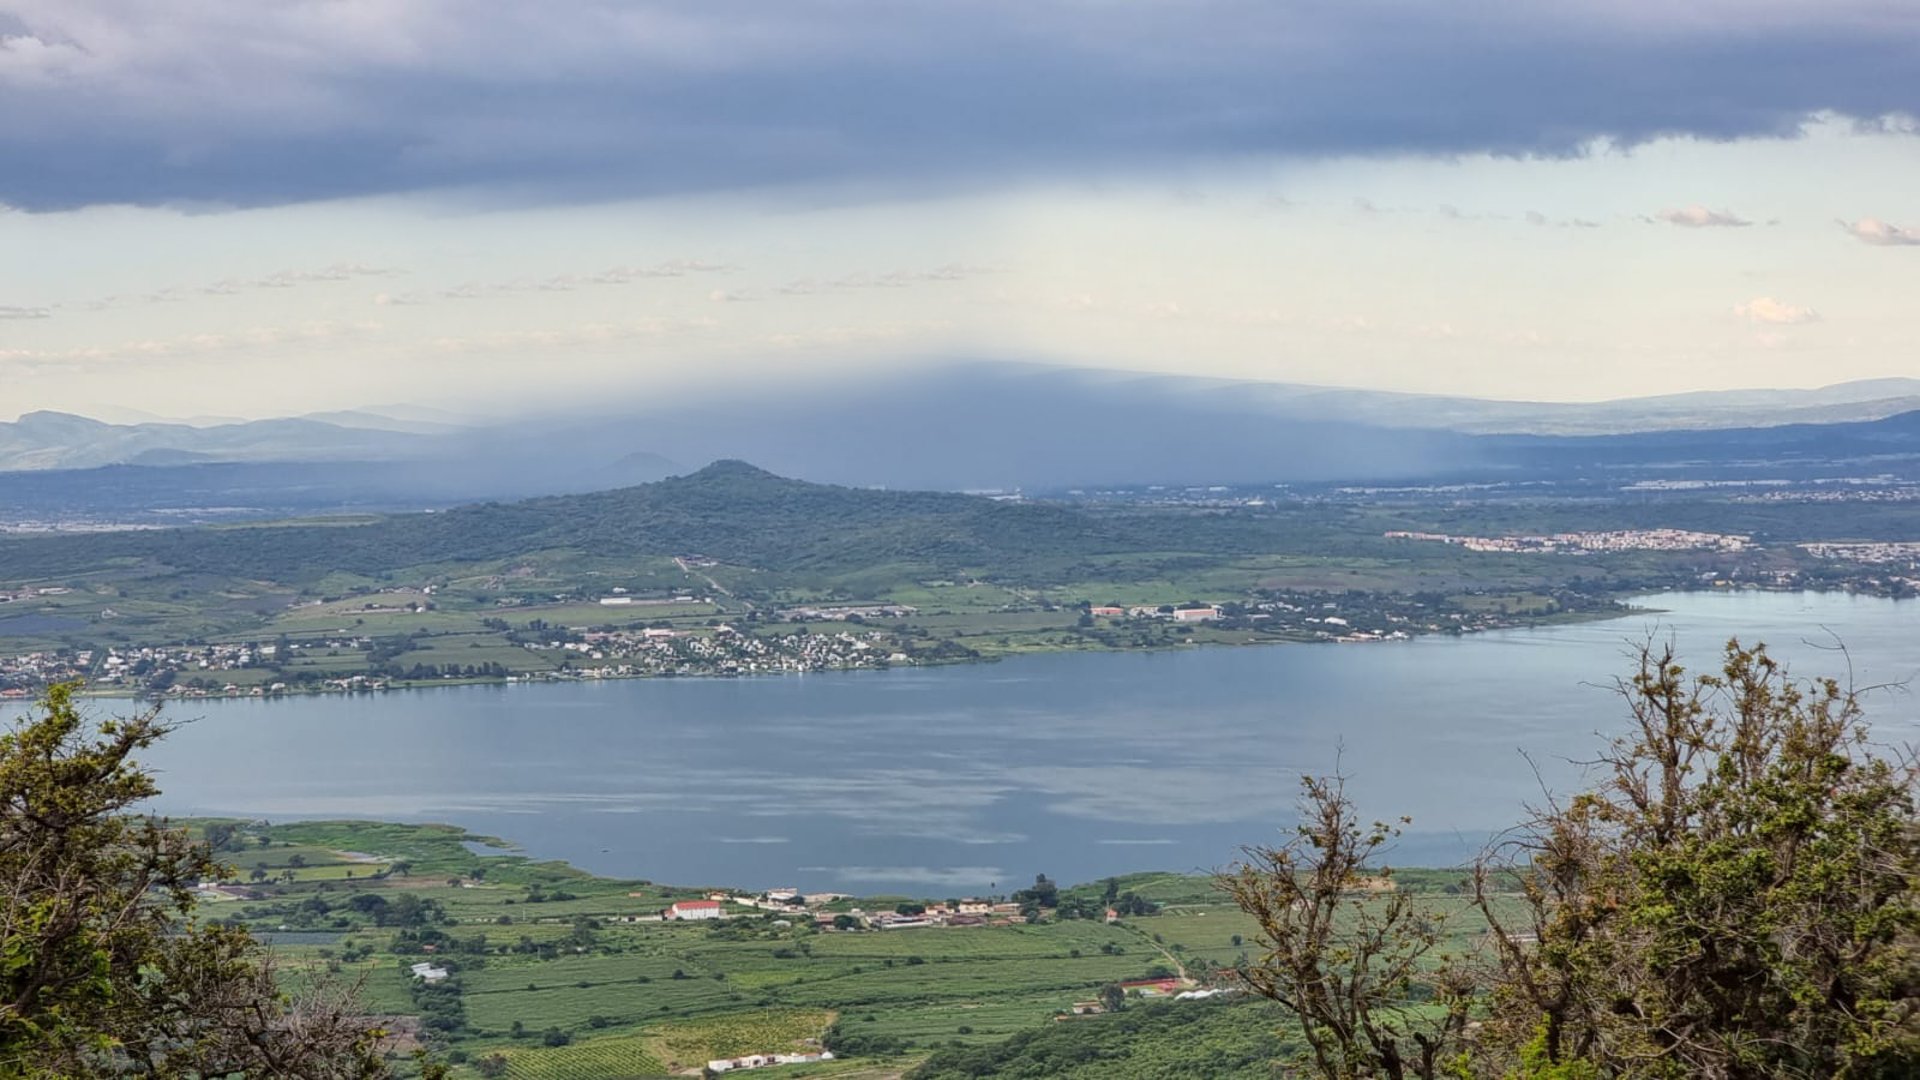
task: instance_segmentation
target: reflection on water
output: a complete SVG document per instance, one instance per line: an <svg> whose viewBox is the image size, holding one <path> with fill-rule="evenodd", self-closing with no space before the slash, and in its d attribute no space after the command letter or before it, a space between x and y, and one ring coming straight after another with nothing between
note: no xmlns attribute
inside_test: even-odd
<svg viewBox="0 0 1920 1080"><path fill-rule="evenodd" d="M1694 663L1710 662L1726 637L1763 638L1807 673L1843 670L1849 658L1861 684L1907 679L1920 669L1920 604L1839 596L1746 594L1654 597L1666 614L1585 625L1396 644L1198 649L1162 654L1069 654L1023 658L1000 665L746 680L671 680L447 689L380 695L182 703L172 713L191 722L152 752L166 812L447 821L512 840L534 856L564 858L598 872L680 883L948 893L1029 880L1039 871L1071 882L1129 870L1213 868L1286 824L1300 773L1345 770L1366 814L1414 816L1401 861L1434 863L1463 857L1540 793L1534 771L1562 786L1622 713L1607 685L1625 670L1632 641L1673 633ZM1912 698L1881 695L1873 716L1889 728L1914 728ZM1834 634L1848 644L1847 659L1829 650Z"/></svg>

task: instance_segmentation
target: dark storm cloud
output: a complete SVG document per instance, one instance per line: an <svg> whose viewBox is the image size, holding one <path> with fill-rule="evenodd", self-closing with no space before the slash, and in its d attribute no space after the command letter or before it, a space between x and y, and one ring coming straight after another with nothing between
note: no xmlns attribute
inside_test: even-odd
<svg viewBox="0 0 1920 1080"><path fill-rule="evenodd" d="M1868 121L1920 111L1920 22L1908 7L1871 1L1708 0L1683 6L1631 0L1404 2L981 0L902 4L894 0L679 0L639 4L581 0L481 9L442 0L363 5L307 0L149 5L117 0L14 0L0 16L0 201L35 210L108 202L258 204L462 186L511 200L560 201L807 182L851 183L883 190L988 184L1092 170L1144 169L1201 158L1411 153L1569 154L1600 138L1630 143L1673 133L1716 139L1789 134L1823 111Z"/></svg>

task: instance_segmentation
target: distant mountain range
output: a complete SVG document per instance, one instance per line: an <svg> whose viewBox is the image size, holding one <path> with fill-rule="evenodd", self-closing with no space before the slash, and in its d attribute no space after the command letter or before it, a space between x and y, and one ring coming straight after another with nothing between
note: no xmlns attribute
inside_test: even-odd
<svg viewBox="0 0 1920 1080"><path fill-rule="evenodd" d="M1694 392L1587 403L1522 402L1277 384L1240 384L1239 390L1289 412L1394 427L1436 428L1473 434L1528 434L1601 435L1674 430L1699 430L1875 420L1920 409L1920 378L1888 378L1848 382L1815 389L1751 389Z"/></svg>
<svg viewBox="0 0 1920 1080"><path fill-rule="evenodd" d="M199 461L271 461L393 458L421 451L421 436L395 430L353 429L337 424L300 418L277 419L198 426L181 423L112 424L66 413L39 411L25 414L13 423L0 424L0 470L70 469L117 464L175 465Z"/></svg>
<svg viewBox="0 0 1920 1080"><path fill-rule="evenodd" d="M198 494L187 505L259 501L291 486L306 493L289 505L398 506L590 490L658 479L706 461L741 457L808 480L864 486L974 490L1139 484L1376 481L1655 462L1912 454L1911 437L1896 418L1920 411L1920 379L1883 379L1810 390L1751 390L1684 394L1589 404L1526 403L1008 364L957 364L908 372L749 388L674 403L643 402L502 422L471 422L436 410L389 406L283 419L201 425L151 421L116 425L66 414L39 411L0 425L0 474L124 466L174 469ZM0 501L19 487L0 482Z"/></svg>

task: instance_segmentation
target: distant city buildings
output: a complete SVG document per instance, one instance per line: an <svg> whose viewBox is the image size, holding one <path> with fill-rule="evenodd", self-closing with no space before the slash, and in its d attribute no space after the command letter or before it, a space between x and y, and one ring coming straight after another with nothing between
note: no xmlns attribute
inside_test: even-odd
<svg viewBox="0 0 1920 1080"><path fill-rule="evenodd" d="M1550 534L1489 537L1413 531L1387 531L1384 538L1456 545L1470 551L1512 553L1563 553L1578 554L1631 551L1694 551L1743 552L1753 546L1751 536L1662 528L1572 532Z"/></svg>
<svg viewBox="0 0 1920 1080"><path fill-rule="evenodd" d="M1920 541L1897 542L1826 542L1804 543L1797 546L1817 558L1881 565L1888 564L1920 564Z"/></svg>

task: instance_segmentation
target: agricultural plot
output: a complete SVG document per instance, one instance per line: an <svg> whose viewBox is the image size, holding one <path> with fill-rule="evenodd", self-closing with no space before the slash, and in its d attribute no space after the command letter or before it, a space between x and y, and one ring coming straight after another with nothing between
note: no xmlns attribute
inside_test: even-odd
<svg viewBox="0 0 1920 1080"><path fill-rule="evenodd" d="M497 1051L506 1061L505 1080L601 1080L612 1077L646 1077L671 1075L672 1070L649 1052L649 1038L639 1034L598 1038L566 1046L527 1048L513 1047Z"/></svg>
<svg viewBox="0 0 1920 1080"><path fill-rule="evenodd" d="M1050 919L1034 924L842 931L820 930L810 920L734 907L732 918L696 923L637 921L688 891L600 879L561 864L535 863L455 828L335 821L269 826L228 823L216 833L237 850L233 861L270 872L252 898L222 902L209 910L277 936L292 979L310 965L358 982L369 1011L422 1016L434 1045L460 1059L456 1077L478 1077L476 1061L500 1054L510 1077L643 1076L694 1068L713 1057L807 1048L824 1039L843 1059L782 1072L789 1076L861 1075L879 1064L897 1071L928 1053L988 1045L1039 1029L1110 984L1177 973L1204 978L1258 949L1253 925L1203 878L1161 873L1132 875L1062 890L1080 908L1111 894L1149 899L1160 911L1118 920ZM1454 947L1471 945L1481 931L1457 885L1457 874L1409 872L1407 883L1446 923ZM409 970L422 963L446 973L431 990ZM896 901L868 898L838 905L888 911Z"/></svg>
<svg viewBox="0 0 1920 1080"><path fill-rule="evenodd" d="M737 1015L670 1023L653 1028L650 1041L660 1057L672 1062L699 1063L714 1059L755 1053L802 1052L815 1047L838 1015L830 1010L772 1009Z"/></svg>

